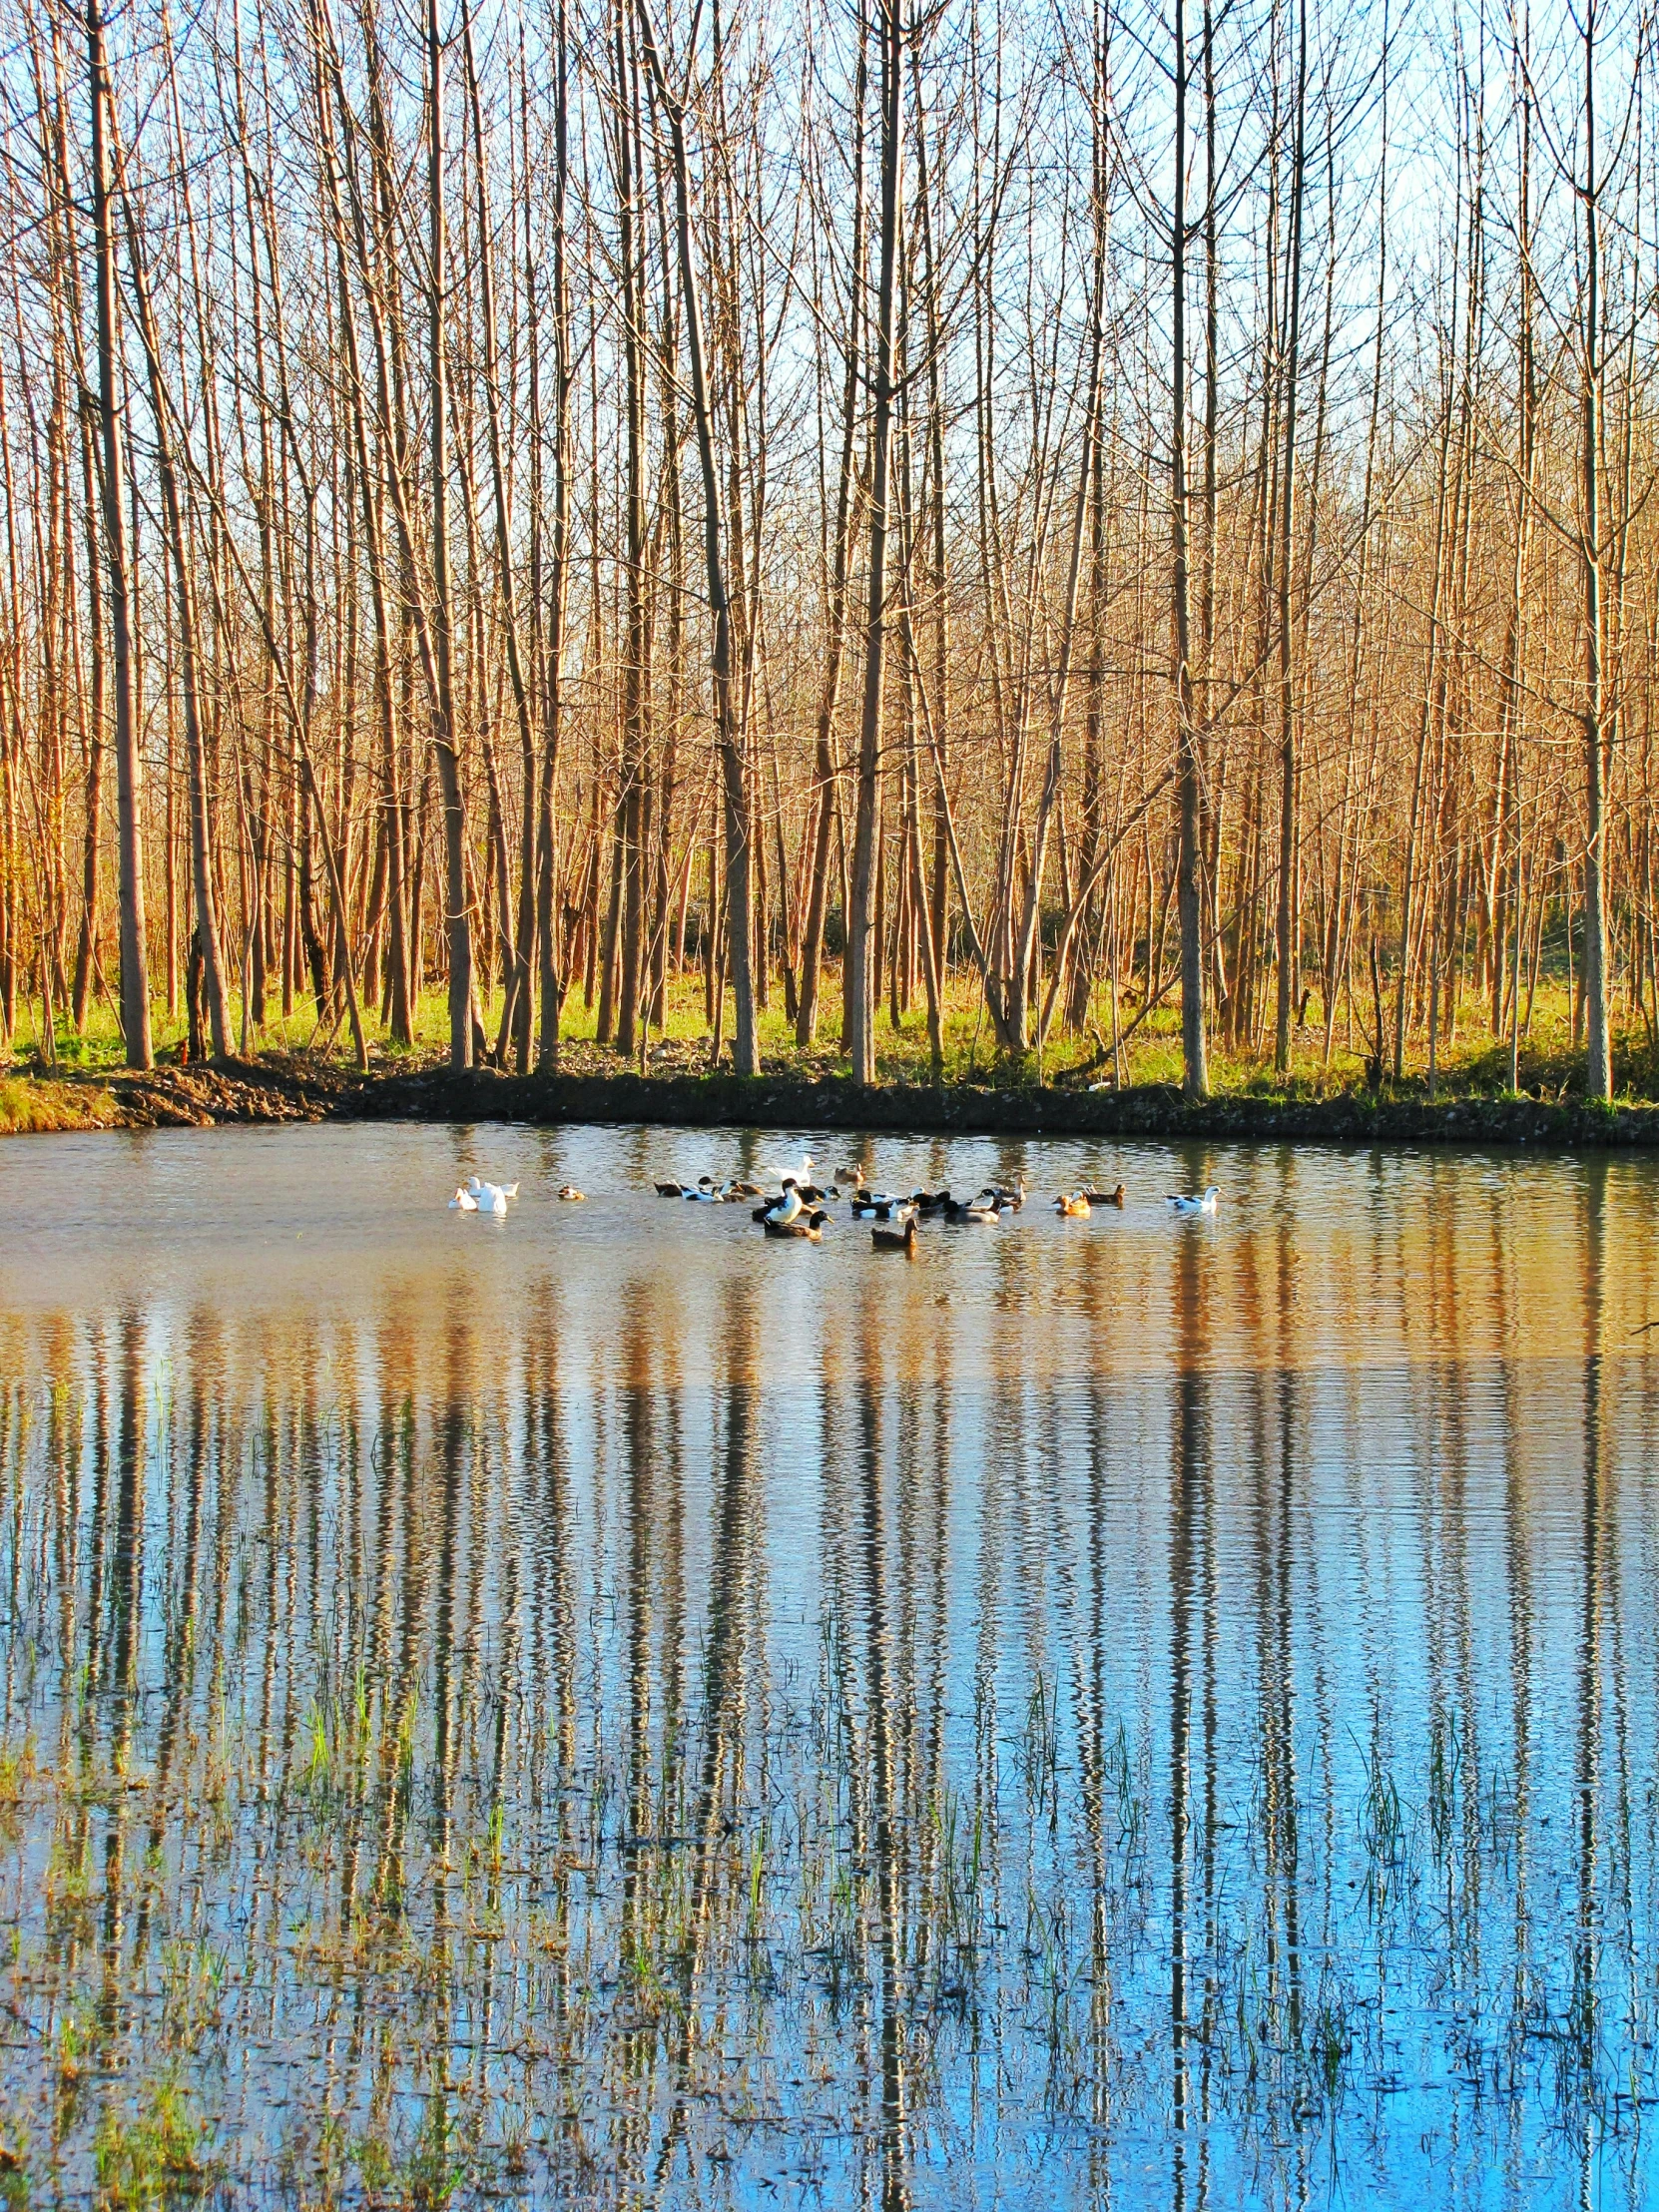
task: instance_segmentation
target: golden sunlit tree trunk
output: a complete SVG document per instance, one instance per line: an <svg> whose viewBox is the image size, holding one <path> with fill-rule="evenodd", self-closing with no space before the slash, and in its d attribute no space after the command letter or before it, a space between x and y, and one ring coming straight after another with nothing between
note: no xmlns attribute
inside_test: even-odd
<svg viewBox="0 0 1659 2212"><path fill-rule="evenodd" d="M878 33L880 42L879 265L875 309L864 674L857 764L854 829L846 935L848 1030L845 1046L854 1082L870 1084L875 1077L872 961L887 628L887 584L895 319L903 171L903 34L899 0L879 0Z"/></svg>
<svg viewBox="0 0 1659 2212"><path fill-rule="evenodd" d="M1184 0L1176 0L1174 23L1175 128L1171 315L1171 441L1173 685L1176 721L1183 1087L1188 1099L1204 1098L1209 1088L1204 991L1201 809L1201 777L1191 661L1190 536L1187 442L1186 249L1188 228L1186 193L1188 68Z"/></svg>
<svg viewBox="0 0 1659 2212"><path fill-rule="evenodd" d="M126 444L118 387L117 339L110 140L113 117L102 0L89 0L86 17L91 125L91 173L98 366L98 410L103 461L102 488L105 558L108 582L117 783L121 967L120 1002L127 1064L140 1069L152 1066L142 828L142 772L136 708L128 552Z"/></svg>

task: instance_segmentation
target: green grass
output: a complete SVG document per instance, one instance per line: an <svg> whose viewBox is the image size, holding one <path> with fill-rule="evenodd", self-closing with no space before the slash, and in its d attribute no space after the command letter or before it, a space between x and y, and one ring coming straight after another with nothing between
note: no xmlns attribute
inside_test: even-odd
<svg viewBox="0 0 1659 2212"><path fill-rule="evenodd" d="M950 1085L1112 1084L1120 1071L1124 1088L1180 1084L1182 1073L1178 1007L1170 1000L1145 1016L1131 991L1119 994L1120 1032L1135 1028L1114 1055L1110 994L1100 988L1083 1032L1054 1030L1043 1053L1014 1060L1000 1054L974 978L958 974L950 983L943 1023L943 1080ZM41 1057L39 1027L20 1020L12 1060L31 1080L0 1080L0 1131L97 1126L115 1115L114 1101L95 1084L123 1066L122 1040L110 1008L98 1005L83 1036L58 1022L54 1066ZM1329 1062L1317 1003L1308 1027L1295 1031L1290 1070L1281 1077L1269 1052L1228 1051L1212 1039L1211 1086L1214 1095L1317 1101L1369 1088L1365 1035L1339 1021ZM1570 1097L1584 1088L1584 1052L1572 1043L1569 996L1563 980L1541 980L1519 1058L1519 1090L1532 1096ZM764 1073L811 1079L840 1073L840 973L831 965L825 976L818 1042L807 1051L798 1047L776 978L758 1020ZM1438 1044L1435 1091L1438 1098L1500 1098L1509 1092L1508 1039L1494 1039L1467 999L1458 1020ZM674 978L667 993L666 1020L645 1039L646 1072L698 1073L710 1068L712 1045L700 975ZM343 1024L319 1023L308 997L264 1023L255 1049L281 1058L325 1055L334 1064L350 1066L350 1040ZM893 1025L884 1003L876 1024L877 1080L896 1084L931 1081L925 1007L918 1001ZM395 1046L365 1009L371 1063L382 1070L441 1061L447 1046L448 1010L441 986L419 996L411 1047ZM561 1033L561 1061L567 1073L598 1074L621 1067L616 1051L596 1041L598 1007L586 1005L579 985L567 996ZM1634 1099L1659 1098L1659 1058L1643 1025L1620 1026L1615 1020L1615 1094ZM1419 1099L1427 1093L1426 1050L1421 1034L1411 1037L1401 1080L1383 1077L1381 1096ZM177 1061L187 1022L158 1006L152 1021L156 1058L164 1066ZM485 999L485 1024L493 1042L502 996L496 988ZM728 1066L733 1013L728 995L722 1057ZM232 1000L232 1036L240 1037L241 1008Z"/></svg>
<svg viewBox="0 0 1659 2212"><path fill-rule="evenodd" d="M87 1129L110 1125L116 1114L116 1102L106 1088L24 1078L0 1078L0 1133L27 1133Z"/></svg>
<svg viewBox="0 0 1659 2212"><path fill-rule="evenodd" d="M163 2205L201 2194L212 2178L203 2157L205 2129L175 2084L165 2081L152 2087L141 2099L136 2112L111 2105L105 2108L93 2146L100 2212L124 2212L124 2208Z"/></svg>

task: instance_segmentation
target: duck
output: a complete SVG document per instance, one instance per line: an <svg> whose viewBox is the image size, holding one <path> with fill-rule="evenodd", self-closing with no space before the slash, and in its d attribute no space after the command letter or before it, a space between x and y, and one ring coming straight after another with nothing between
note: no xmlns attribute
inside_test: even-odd
<svg viewBox="0 0 1659 2212"><path fill-rule="evenodd" d="M1088 1190L1082 1194L1092 1207L1108 1205L1123 1208L1126 1202L1126 1191L1123 1183L1119 1182L1112 1191L1100 1191Z"/></svg>
<svg viewBox="0 0 1659 2212"><path fill-rule="evenodd" d="M518 1181L506 1186L497 1186L480 1180L475 1174L468 1177L466 1189L478 1203L481 1211L505 1211L504 1205L498 1209L493 1203L486 1204L486 1200L492 1200L497 1194L503 1201L516 1199L519 1193Z"/></svg>
<svg viewBox="0 0 1659 2212"><path fill-rule="evenodd" d="M456 1210L474 1212L478 1211L477 1200L462 1186L458 1186L454 1195L448 1203L448 1210Z"/></svg>
<svg viewBox="0 0 1659 2212"><path fill-rule="evenodd" d="M872 1247L877 1251L901 1251L913 1256L917 1240L917 1221L913 1212L906 1215L902 1231L878 1226L871 1230Z"/></svg>
<svg viewBox="0 0 1659 2212"><path fill-rule="evenodd" d="M1053 1210L1063 1218L1088 1218L1091 1212L1091 1205L1087 1194L1080 1189L1070 1193L1057 1195L1053 1202Z"/></svg>
<svg viewBox="0 0 1659 2212"><path fill-rule="evenodd" d="M707 1203L723 1203L726 1195L725 1189L715 1184L712 1177L705 1175L699 1179L697 1185L684 1187L681 1194L687 1201Z"/></svg>
<svg viewBox="0 0 1659 2212"><path fill-rule="evenodd" d="M764 1230L767 1237L821 1242L823 1230L830 1218L823 1209L802 1210L795 1218L783 1219L765 1218Z"/></svg>
<svg viewBox="0 0 1659 2212"><path fill-rule="evenodd" d="M558 1189L557 1196L559 1200L569 1202L581 1202L585 1200L585 1193L574 1185L568 1184Z"/></svg>
<svg viewBox="0 0 1659 2212"><path fill-rule="evenodd" d="M834 1181L837 1185L859 1187L863 1180L863 1169L843 1165L834 1171Z"/></svg>
<svg viewBox="0 0 1659 2212"><path fill-rule="evenodd" d="M782 1197L754 1210L752 1218L770 1227L785 1227L793 1223L804 1210L803 1201L799 1188L793 1178L786 1178Z"/></svg>
<svg viewBox="0 0 1659 2212"><path fill-rule="evenodd" d="M943 1210L946 1221L952 1223L994 1224L1001 1219L1001 1209L993 1202L988 1203L983 1196L970 1202L949 1201Z"/></svg>
<svg viewBox="0 0 1659 2212"><path fill-rule="evenodd" d="M686 1187L677 1181L656 1181L654 1187L657 1196L668 1198L679 1198L686 1195Z"/></svg>
<svg viewBox="0 0 1659 2212"><path fill-rule="evenodd" d="M950 1191L947 1187L933 1193L918 1191L912 1194L910 1203L919 1215L927 1216L946 1211L952 1203Z"/></svg>
<svg viewBox="0 0 1659 2212"><path fill-rule="evenodd" d="M981 1188L972 1203L978 1206L994 1207L1000 1211L1018 1211L1024 1202L1023 1181L1017 1193L996 1185L986 1185Z"/></svg>
<svg viewBox="0 0 1659 2212"><path fill-rule="evenodd" d="M814 1160L810 1154L804 1154L800 1161L781 1165L774 1163L765 1163L765 1172L778 1176L781 1184L788 1179L799 1186L811 1183Z"/></svg>
<svg viewBox="0 0 1659 2212"><path fill-rule="evenodd" d="M903 1196L860 1189L855 1195L852 1204L852 1215L855 1220L869 1220L888 1221L896 1216L901 1217L908 1210L912 1202Z"/></svg>
<svg viewBox="0 0 1659 2212"><path fill-rule="evenodd" d="M1219 1187L1212 1185L1199 1197L1177 1194L1167 1194L1167 1203L1173 1211L1183 1214L1216 1213L1219 1196Z"/></svg>

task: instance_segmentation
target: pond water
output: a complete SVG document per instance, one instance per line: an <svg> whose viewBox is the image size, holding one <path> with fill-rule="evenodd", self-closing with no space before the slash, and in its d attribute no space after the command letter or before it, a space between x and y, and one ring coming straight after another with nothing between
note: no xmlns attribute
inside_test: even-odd
<svg viewBox="0 0 1659 2212"><path fill-rule="evenodd" d="M13 1139L0 1149L0 2156L8 2189L70 2202L168 2177L245 2201L945 2206L1643 2205L1658 2191L1659 1848L1659 1167L1645 1158L834 1139L815 1134L381 1126ZM900 1189L1027 1176L1034 1200L995 1228L925 1226L914 1259L877 1254L842 1209L821 1246L768 1243L746 1211L658 1199L654 1177L758 1170L807 1146ZM470 1170L522 1185L504 1223L445 1209ZM1063 1221L1037 1204L1058 1187L1125 1180L1126 1208ZM1216 1181L1214 1218L1175 1219L1162 1194Z"/></svg>

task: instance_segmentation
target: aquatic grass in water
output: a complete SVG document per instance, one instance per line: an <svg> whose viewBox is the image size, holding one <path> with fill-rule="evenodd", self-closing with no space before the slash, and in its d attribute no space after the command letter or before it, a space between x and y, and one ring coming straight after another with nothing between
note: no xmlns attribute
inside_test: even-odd
<svg viewBox="0 0 1659 2212"><path fill-rule="evenodd" d="M307 1283L244 1248L254 1219L284 1249L313 1224L314 1132L243 1153L237 1212L194 1247L193 1277L135 1292L114 1252L103 1283L0 1314L0 1995L6 2008L0 2189L15 2201L743 2204L802 2189L836 2204L1443 2202L1546 2206L1652 2190L1657 1503L1646 1319L1650 1170L1528 1165L1524 1176L1257 1153L1130 1166L1132 1188L1221 1180L1231 1208L1197 1231L1133 1209L1082 1244L1041 1219L930 1246L902 1287L843 1244L761 1260L744 1224L655 1207L621 1138L534 1139L516 1243L387 1224L384 1269L319 1261ZM614 1229L541 1231L534 1190L576 1172ZM397 1132L408 1180L453 1188L453 1133ZM1333 1311L1367 1279L1367 1358ZM968 1158L961 1180L1038 1165L1030 1153ZM1040 1169L1064 1186L1085 1166L1057 1147ZM943 1180L925 1148L893 1170Z"/></svg>

